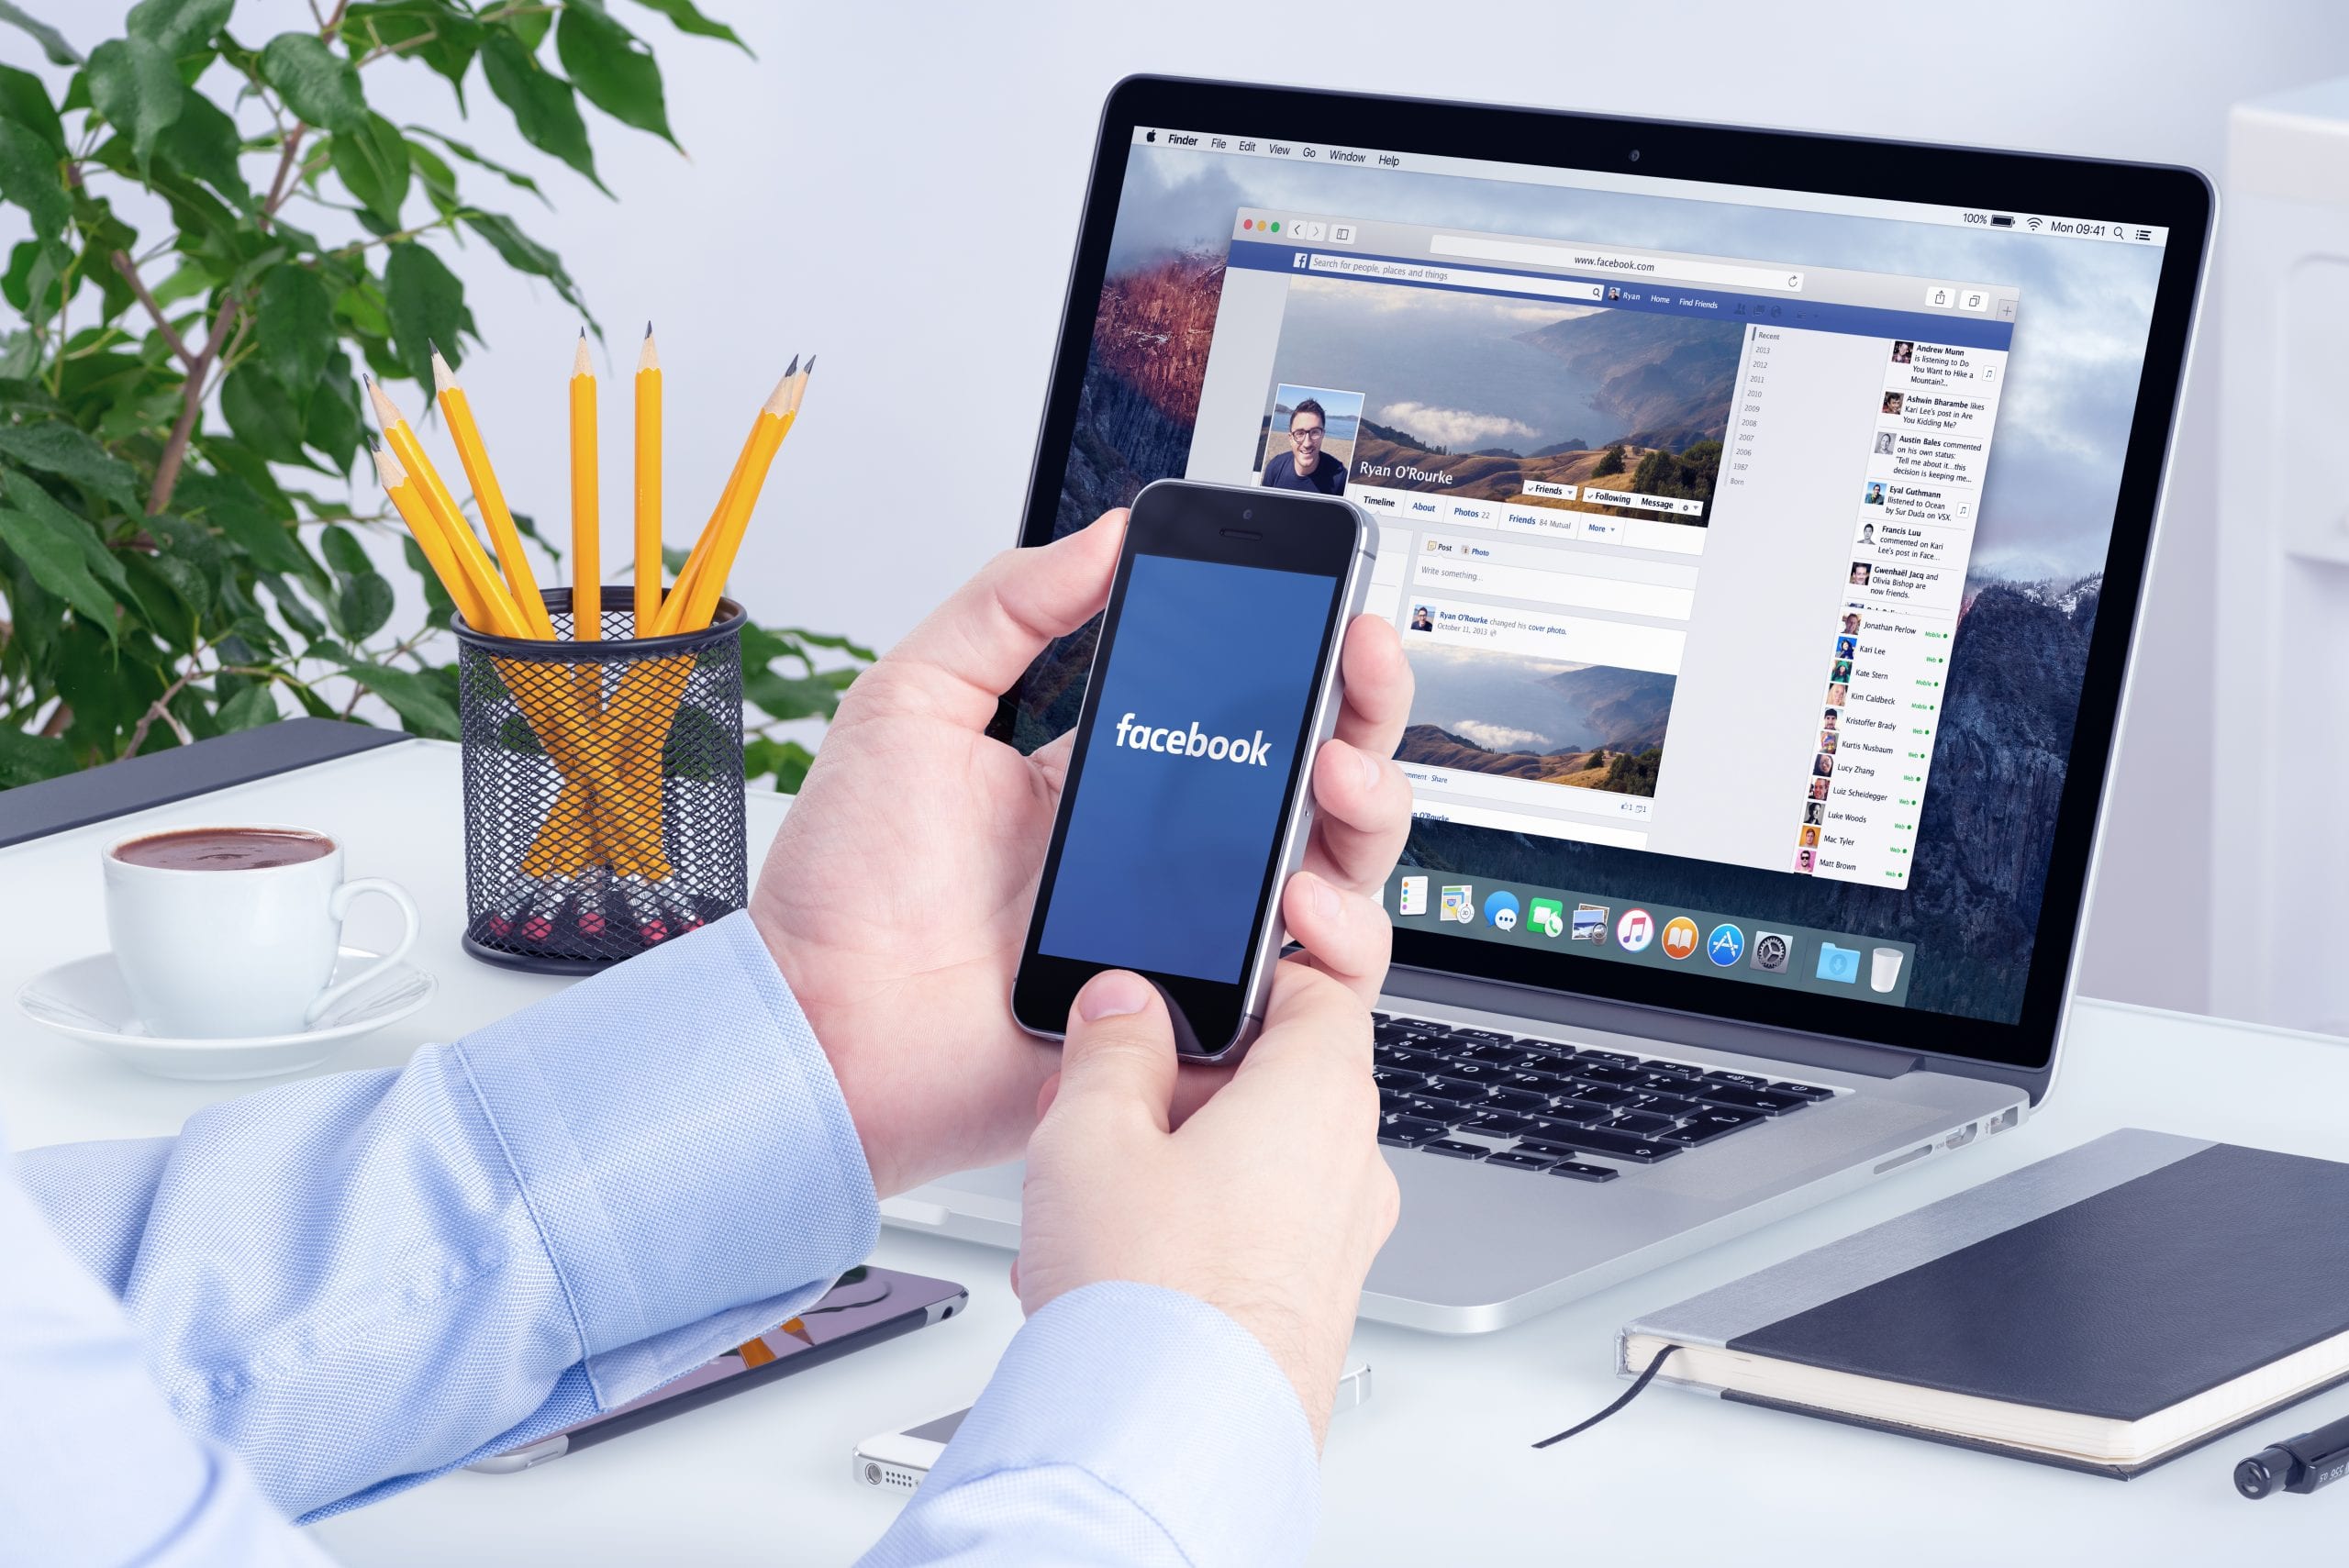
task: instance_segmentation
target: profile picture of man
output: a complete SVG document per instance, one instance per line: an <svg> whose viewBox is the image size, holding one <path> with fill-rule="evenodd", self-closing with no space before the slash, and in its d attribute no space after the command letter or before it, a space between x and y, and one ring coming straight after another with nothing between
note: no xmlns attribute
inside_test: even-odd
<svg viewBox="0 0 2349 1568"><path fill-rule="evenodd" d="M1803 821L1807 824L1813 825L1823 824L1824 803L1815 800L1805 803Z"/></svg>
<svg viewBox="0 0 2349 1568"><path fill-rule="evenodd" d="M1813 872L1816 851L1810 849L1798 849L1794 870L1800 873L1809 874Z"/></svg>
<svg viewBox="0 0 2349 1568"><path fill-rule="evenodd" d="M1832 774L1835 760L1831 754L1821 752L1815 757L1814 765L1814 773L1823 780Z"/></svg>
<svg viewBox="0 0 2349 1568"><path fill-rule="evenodd" d="M1848 684L1843 683L1833 683L1828 687L1825 700L1828 706L1840 707L1845 706L1847 701Z"/></svg>
<svg viewBox="0 0 2349 1568"><path fill-rule="evenodd" d="M1800 847L1807 849L1816 849L1820 839L1820 828L1814 825L1805 824L1799 828L1798 840Z"/></svg>
<svg viewBox="0 0 2349 1568"><path fill-rule="evenodd" d="M1884 395L1881 410L1884 415L1896 416L1902 414L1905 402L1904 394L1898 392L1888 392Z"/></svg>
<svg viewBox="0 0 2349 1568"><path fill-rule="evenodd" d="M1866 586L1870 581L1871 568L1868 562L1855 562L1852 563L1849 581L1852 585Z"/></svg>
<svg viewBox="0 0 2349 1568"><path fill-rule="evenodd" d="M1318 400L1308 397L1293 407L1287 431L1290 450L1274 455L1265 464L1261 482L1264 486L1316 492L1327 495L1342 495L1347 481L1343 464L1323 454L1328 422L1325 409Z"/></svg>
<svg viewBox="0 0 2349 1568"><path fill-rule="evenodd" d="M1877 455L1892 454L1898 432L1891 430L1884 430L1876 433L1874 450Z"/></svg>
<svg viewBox="0 0 2349 1568"><path fill-rule="evenodd" d="M1891 359L1894 364L1908 365L1912 361L1913 342L1907 340L1896 340L1893 345Z"/></svg>
<svg viewBox="0 0 2349 1568"><path fill-rule="evenodd" d="M1836 639L1835 657L1840 660L1847 660L1854 656L1856 646L1856 638L1843 635Z"/></svg>
<svg viewBox="0 0 2349 1568"><path fill-rule="evenodd" d="M1431 607L1421 605L1413 606L1409 626L1410 630L1418 632L1431 632L1434 628Z"/></svg>
<svg viewBox="0 0 2349 1568"><path fill-rule="evenodd" d="M1840 728L1840 710L1831 707L1823 710L1822 728L1831 731Z"/></svg>
<svg viewBox="0 0 2349 1568"><path fill-rule="evenodd" d="M1842 630L1844 634L1855 636L1860 629L1861 617L1857 611L1844 613L1842 619Z"/></svg>
<svg viewBox="0 0 2349 1568"><path fill-rule="evenodd" d="M1606 296L1609 301L1620 301L1621 297L1621 291L1620 286L1609 286Z"/></svg>
<svg viewBox="0 0 2349 1568"><path fill-rule="evenodd" d="M1870 506L1882 506L1885 500L1885 487L1883 482L1871 482L1867 484L1864 503Z"/></svg>
<svg viewBox="0 0 2349 1568"><path fill-rule="evenodd" d="M1830 781L1822 776L1811 779L1809 789L1809 800L1816 802L1824 802L1830 788Z"/></svg>
<svg viewBox="0 0 2349 1568"><path fill-rule="evenodd" d="M1859 543L1865 546L1873 546L1876 541L1874 535L1874 527L1872 523L1863 525Z"/></svg>

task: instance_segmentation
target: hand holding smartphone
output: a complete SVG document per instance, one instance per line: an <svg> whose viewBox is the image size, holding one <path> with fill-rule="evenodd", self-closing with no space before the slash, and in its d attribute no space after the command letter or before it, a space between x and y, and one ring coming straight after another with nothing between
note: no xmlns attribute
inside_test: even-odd
<svg viewBox="0 0 2349 1568"><path fill-rule="evenodd" d="M1132 507L1068 764L1062 799L1014 988L1013 1015L1025 1030L1060 1039L1076 992L1102 969L1130 969L1152 982L1167 1000L1180 1052L1200 1061L1231 1060L1259 1029L1283 940L1276 899L1306 852L1313 805L1306 770L1338 722L1340 639L1367 595L1376 532L1353 503L1306 493L1163 481L1144 488Z"/></svg>

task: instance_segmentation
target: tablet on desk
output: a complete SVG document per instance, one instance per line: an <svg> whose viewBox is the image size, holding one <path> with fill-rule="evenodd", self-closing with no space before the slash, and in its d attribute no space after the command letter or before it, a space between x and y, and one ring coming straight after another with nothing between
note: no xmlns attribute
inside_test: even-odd
<svg viewBox="0 0 2349 1568"><path fill-rule="evenodd" d="M967 1291L952 1282L869 1266L851 1269L818 1303L769 1333L729 1351L654 1391L591 1419L472 1463L467 1469L492 1473L511 1473L877 1344L953 1316L968 1306Z"/></svg>

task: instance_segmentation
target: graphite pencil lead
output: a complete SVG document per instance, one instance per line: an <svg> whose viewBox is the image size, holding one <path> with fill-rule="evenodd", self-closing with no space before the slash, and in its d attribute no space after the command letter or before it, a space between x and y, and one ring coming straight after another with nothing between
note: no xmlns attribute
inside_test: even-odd
<svg viewBox="0 0 2349 1568"><path fill-rule="evenodd" d="M648 317L643 336L649 339L652 336L653 330L653 326L651 321Z"/></svg>
<svg viewBox="0 0 2349 1568"><path fill-rule="evenodd" d="M799 360L798 355L795 353L784 375L786 380L797 374L799 367Z"/></svg>

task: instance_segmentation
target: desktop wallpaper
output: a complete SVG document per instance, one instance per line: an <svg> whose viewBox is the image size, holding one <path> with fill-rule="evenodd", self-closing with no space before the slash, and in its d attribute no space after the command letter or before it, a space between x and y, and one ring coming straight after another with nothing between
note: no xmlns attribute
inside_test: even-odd
<svg viewBox="0 0 2349 1568"><path fill-rule="evenodd" d="M1901 892L1454 824L1417 824L1405 862L1468 876L1568 887L1597 896L1722 910L1915 944L1911 1006L2008 1023L2020 1016L2162 253L2156 248L1346 166L1301 165L1140 145L1132 149L1054 524L1056 535L1079 527L1186 465L1235 209L1252 206L1665 250L2016 284L2021 302L1910 882ZM1090 627L1048 649L1023 684L1013 739L1030 750L1074 724L1093 646ZM1457 430L1521 416L1475 406L1474 387L1453 387L1439 411Z"/></svg>

